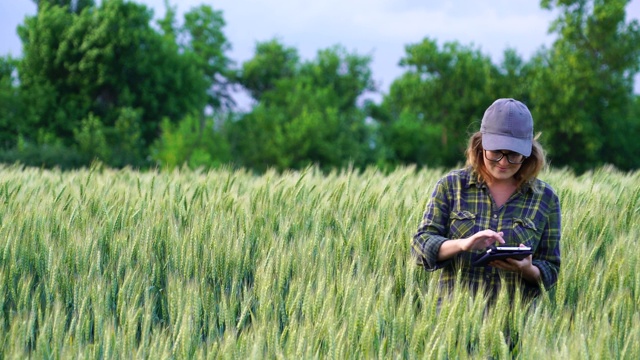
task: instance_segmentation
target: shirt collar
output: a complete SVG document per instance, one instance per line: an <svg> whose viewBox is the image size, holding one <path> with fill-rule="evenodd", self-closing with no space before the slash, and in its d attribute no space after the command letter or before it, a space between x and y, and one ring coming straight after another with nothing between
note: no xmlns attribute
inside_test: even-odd
<svg viewBox="0 0 640 360"><path fill-rule="evenodd" d="M468 176L469 174L469 178L467 183L467 187L470 187L475 185L477 188L482 188L486 186L486 185L485 181L481 179L477 173L473 171L469 171Z"/></svg>
<svg viewBox="0 0 640 360"><path fill-rule="evenodd" d="M482 188L486 187L486 182L471 168L467 168L468 179L467 183L467 187L470 187L474 185L478 188ZM525 193L529 191L533 191L533 181L527 181L519 187L516 191L517 192Z"/></svg>

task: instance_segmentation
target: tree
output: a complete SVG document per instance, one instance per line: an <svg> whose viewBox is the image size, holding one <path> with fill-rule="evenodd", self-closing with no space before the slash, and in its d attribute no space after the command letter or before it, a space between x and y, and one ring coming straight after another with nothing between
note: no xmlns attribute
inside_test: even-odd
<svg viewBox="0 0 640 360"><path fill-rule="evenodd" d="M611 163L626 169L640 166L634 152L622 145L633 143L625 139L634 134L629 132L638 121L630 118L634 100L633 89L633 77L638 73L640 64L640 30L637 20L626 23L625 0L600 1L574 0L542 0L542 7L549 9L556 7L561 13L549 29L559 35L550 50L541 52L532 60L533 68L531 75L531 97L536 126L543 130L543 139L548 148L553 164L557 166L569 166L580 171L605 163Z"/></svg>
<svg viewBox="0 0 640 360"><path fill-rule="evenodd" d="M517 99L526 104L530 103L530 87L529 80L531 71L531 63L525 62L515 49L507 48L503 54L503 60L499 67L499 75L495 81L494 88L497 93L496 97L509 97Z"/></svg>
<svg viewBox="0 0 640 360"><path fill-rule="evenodd" d="M230 92L231 84L227 78L234 77L230 70L233 61L225 54L231 47L222 29L226 25L221 11L214 11L210 6L202 5L184 14L184 25L182 33L187 35L188 41L181 46L196 66L207 83L206 88L207 99L206 104L214 110L229 109L235 104Z"/></svg>
<svg viewBox="0 0 640 360"><path fill-rule="evenodd" d="M286 79L292 78L296 73L300 59L296 48L286 47L276 39L257 44L255 54L252 59L245 61L242 65L242 75L239 79L240 84L249 91L252 97L260 102L264 93L275 89L277 82Z"/></svg>
<svg viewBox="0 0 640 360"><path fill-rule="evenodd" d="M173 42L177 41L180 51L197 72L203 84L203 94L206 99L202 108L195 108L175 125L166 118L161 125L161 135L152 145L151 156L157 163L170 167L180 166L186 164L191 167L212 167L230 161L229 146L221 131L223 120L235 104L231 94L231 88L236 75L231 71L232 60L225 54L231 47L222 29L225 25L222 13L204 5L194 8L184 15L184 25L179 29L175 24L175 10L165 1L167 11L164 18L158 22L166 38Z"/></svg>
<svg viewBox="0 0 640 360"><path fill-rule="evenodd" d="M65 68L57 53L73 20L73 15L69 13L63 8L45 3L40 4L37 16L26 18L25 23L18 27L18 32L23 44L23 56L18 66L20 86L25 96L26 103L30 104L26 112L25 121L28 132L24 135L40 132L58 133L65 137L71 138L75 122L79 122L87 111L82 110L80 114L76 114L76 118L68 122L64 108L58 107L59 101L68 72ZM63 120L58 122L57 118Z"/></svg>
<svg viewBox="0 0 640 360"><path fill-rule="evenodd" d="M61 8L65 8L69 11L73 13L79 14L86 8L92 8L95 4L94 0L33 0L36 5L38 6L38 10L46 6L57 6Z"/></svg>
<svg viewBox="0 0 640 360"><path fill-rule="evenodd" d="M113 127L108 134L109 141L112 149L110 156L111 156L109 163L114 166L121 167L128 165L133 166L141 166L145 164L144 156L145 150L143 145L141 126L142 110L125 107L119 109L118 116Z"/></svg>
<svg viewBox="0 0 640 360"><path fill-rule="evenodd" d="M315 60L298 62L297 52L273 40L266 43L258 44L255 57L244 63L239 79L259 101L253 109L235 122L228 124L232 149L242 165L259 170L275 167L279 169L304 167L310 164L317 164L326 169L354 164L361 167L370 160L371 129L366 123L366 112L358 104L358 100L364 93L375 89L369 67L370 57L347 53L342 47L337 46L319 51Z"/></svg>
<svg viewBox="0 0 640 360"><path fill-rule="evenodd" d="M0 57L0 148L9 148L16 145L18 134L20 133L21 119L23 111L22 101L20 96L19 87L17 86L16 69L18 61L10 57Z"/></svg>
<svg viewBox="0 0 640 360"><path fill-rule="evenodd" d="M87 118L82 119L80 127L78 129L74 129L74 139L76 140L79 150L88 157L92 159L98 159L102 161L109 159L110 153L110 149L107 143L105 132L105 128L100 118L91 113L90 113Z"/></svg>
<svg viewBox="0 0 640 360"><path fill-rule="evenodd" d="M509 92L498 93L496 86L501 76L497 67L493 65L489 57L470 47L463 46L456 42L445 43L441 50L434 39L425 38L421 43L406 46L406 55L399 63L407 71L391 84L389 94L385 95L381 106L373 110L374 117L381 125L382 137L387 156L386 163L416 163L420 165L439 166L452 166L463 160L463 153L469 133L477 131L483 112L499 94L511 97ZM410 131L415 131L415 136L426 144L407 139ZM410 143L415 145L409 149Z"/></svg>
<svg viewBox="0 0 640 360"><path fill-rule="evenodd" d="M192 168L203 167L207 168L216 167L231 161L229 147L222 133L215 128L215 121L211 116L201 120L201 114L188 114L179 123L175 125L166 119L161 123L162 133L158 140L152 146L151 155L154 161L163 166L171 168L187 165Z"/></svg>
<svg viewBox="0 0 640 360"><path fill-rule="evenodd" d="M23 42L23 58L19 65L20 83L33 105L29 117L33 128L40 129L62 140L70 146L75 143L74 136L81 128L81 122L91 114L100 119L105 128L105 133L112 133L123 108L139 112L142 144L148 145L158 136L160 120L166 117L176 122L194 109L203 109L207 101L205 91L208 83L189 55L181 53L177 44L150 27L152 13L145 6L119 0L102 1L99 8L86 8L79 14L69 12L67 7L42 3L36 16L27 18L24 25L19 27L19 34Z"/></svg>

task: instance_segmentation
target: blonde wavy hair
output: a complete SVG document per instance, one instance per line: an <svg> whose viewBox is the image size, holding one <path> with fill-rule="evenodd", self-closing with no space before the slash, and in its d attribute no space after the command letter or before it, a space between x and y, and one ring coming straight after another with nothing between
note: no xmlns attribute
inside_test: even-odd
<svg viewBox="0 0 640 360"><path fill-rule="evenodd" d="M531 184L537 177L540 172L546 165L546 156L541 144L537 141L539 134L533 139L532 146L532 151L530 156L525 159L517 173L513 175L516 180L518 188L527 183ZM466 151L466 165L472 168L474 172L478 175L479 179L486 182L492 180L492 177L486 168L484 162L484 150L482 146L482 135L479 130L470 137Z"/></svg>

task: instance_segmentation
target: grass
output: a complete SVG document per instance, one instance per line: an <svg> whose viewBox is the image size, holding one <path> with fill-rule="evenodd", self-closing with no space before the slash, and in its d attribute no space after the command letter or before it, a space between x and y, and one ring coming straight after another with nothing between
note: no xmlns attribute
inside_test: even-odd
<svg viewBox="0 0 640 360"><path fill-rule="evenodd" d="M557 190L563 206L563 261L558 285L534 305L511 301L502 293L493 311L485 312L485 300L460 290L436 312L436 274L428 274L413 264L409 251L410 241L420 221L426 199L443 170L399 169L387 175L371 170L362 172L346 170L323 175L312 167L302 172L268 173L260 176L224 169L207 172L181 170L141 172L94 167L69 173L5 165L0 171L0 358L339 358L580 358L640 359L640 252L636 248L640 234L640 172L622 173L605 167L578 177L565 170L546 171L541 177ZM511 353L504 338L519 338L519 346Z"/></svg>

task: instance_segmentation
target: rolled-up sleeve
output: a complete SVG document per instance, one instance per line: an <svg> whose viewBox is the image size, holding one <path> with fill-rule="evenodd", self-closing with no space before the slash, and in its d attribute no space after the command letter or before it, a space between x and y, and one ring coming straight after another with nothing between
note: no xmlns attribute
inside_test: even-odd
<svg viewBox="0 0 640 360"><path fill-rule="evenodd" d="M437 270L447 264L450 260L439 262L437 259L441 244L449 239L445 238L446 232L446 225L448 224L449 208L448 193L447 195L445 180L443 179L438 182L430 198L427 203L422 220L416 233L413 237L411 245L411 252L415 258L418 265L424 266L426 270L431 271Z"/></svg>

